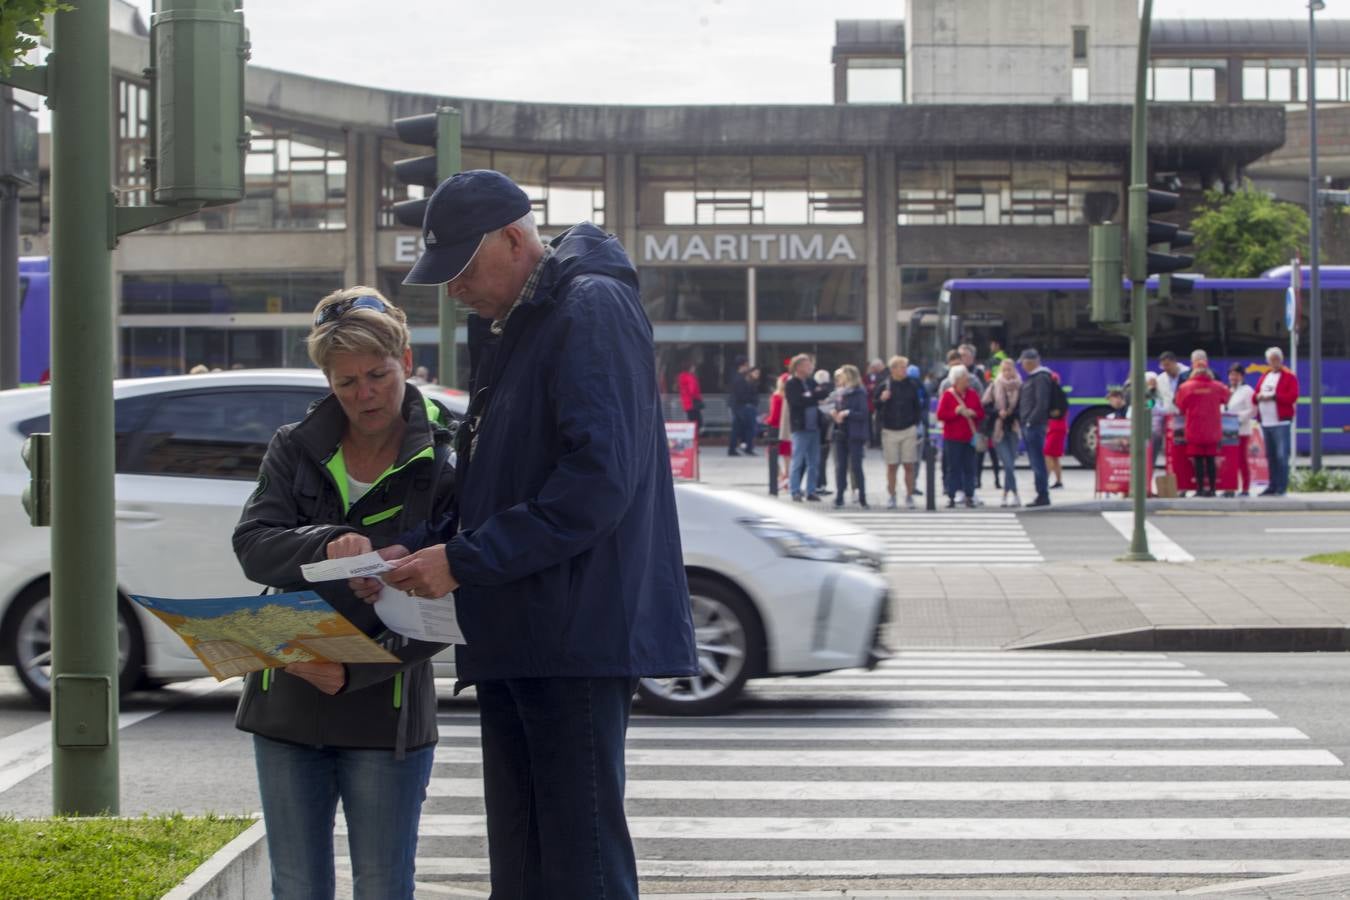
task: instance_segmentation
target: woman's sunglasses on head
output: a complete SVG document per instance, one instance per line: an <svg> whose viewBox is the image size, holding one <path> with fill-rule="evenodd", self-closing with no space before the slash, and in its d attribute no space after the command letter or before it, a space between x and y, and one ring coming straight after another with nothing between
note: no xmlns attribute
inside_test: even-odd
<svg viewBox="0 0 1350 900"><path fill-rule="evenodd" d="M377 297L367 295L349 298L330 305L320 310L315 317L314 326L319 327L339 319L354 309L370 309L383 313L387 313L387 305Z"/></svg>

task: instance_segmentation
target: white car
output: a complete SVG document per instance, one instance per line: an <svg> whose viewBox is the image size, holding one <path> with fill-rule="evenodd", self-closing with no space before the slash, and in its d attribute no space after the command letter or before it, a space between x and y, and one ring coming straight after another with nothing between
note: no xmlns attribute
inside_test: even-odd
<svg viewBox="0 0 1350 900"><path fill-rule="evenodd" d="M122 380L115 383L117 564L122 690L203 675L204 669L179 638L155 618L125 598L132 593L171 597L242 596L262 590L244 578L231 550L231 534L271 436L280 425L301 419L311 403L327 394L327 383L318 371L290 369ZM887 617L887 586L880 574L881 542L844 521L737 492L681 482L676 490L702 673L694 678L644 681L640 689L647 707L671 714L708 714L733 704L748 677L805 674L873 665L881 653L880 636ZM0 392L0 516L12 523L0 548L0 664L13 665L26 688L41 703L48 698L50 649L49 530L27 525L19 498L29 476L19 453L26 434L49 431L50 389L32 388ZM466 409L465 394L433 387L425 389L454 416ZM437 656L437 675L453 675L453 656Z"/></svg>

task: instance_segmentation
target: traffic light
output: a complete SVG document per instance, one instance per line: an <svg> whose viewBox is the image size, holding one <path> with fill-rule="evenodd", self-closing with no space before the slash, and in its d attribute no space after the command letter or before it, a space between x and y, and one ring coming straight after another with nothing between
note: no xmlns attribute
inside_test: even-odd
<svg viewBox="0 0 1350 900"><path fill-rule="evenodd" d="M21 457L30 474L30 482L22 489L21 500L31 525L40 527L51 525L51 435L47 433L32 433L25 439L21 449Z"/></svg>
<svg viewBox="0 0 1350 900"><path fill-rule="evenodd" d="M242 201L244 194L244 166L249 147L250 125L244 111L245 67L251 51L240 0L160 0L151 18L150 39L151 66L144 71L151 85L151 156L146 162L151 174L153 202L166 205L219 205Z"/></svg>
<svg viewBox="0 0 1350 900"><path fill-rule="evenodd" d="M396 177L402 182L412 187L421 189L421 197L414 197L410 191L410 198L393 204L392 209L396 221L401 225L418 228L422 227L427 200L438 184L460 170L460 149L461 123L459 110L442 106L436 112L396 119L394 127L399 139L407 144L434 147L434 154L395 161L394 168Z"/></svg>
<svg viewBox="0 0 1350 900"><path fill-rule="evenodd" d="M1130 271L1132 281L1145 281L1149 275L1158 274L1162 275L1193 266L1193 256L1171 253L1172 250L1190 246L1193 242L1193 234L1172 223L1155 220L1149 217L1174 210L1181 199L1177 193L1149 188L1146 193L1146 208L1141 216L1135 194L1132 195L1130 231Z"/></svg>
<svg viewBox="0 0 1350 900"><path fill-rule="evenodd" d="M1091 267L1090 320L1097 323L1116 323L1124 321L1122 305L1122 275L1121 226L1112 222L1089 226Z"/></svg>

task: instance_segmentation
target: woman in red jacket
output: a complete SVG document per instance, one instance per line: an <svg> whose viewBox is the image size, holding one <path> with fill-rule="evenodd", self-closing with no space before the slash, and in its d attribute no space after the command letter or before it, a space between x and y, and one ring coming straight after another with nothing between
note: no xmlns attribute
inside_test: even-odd
<svg viewBox="0 0 1350 900"><path fill-rule="evenodd" d="M696 438L701 438L702 422L702 411L705 406L697 373L697 364L691 361L686 370L680 373L677 380L682 406L686 414L687 420L695 423L695 432Z"/></svg>
<svg viewBox="0 0 1350 900"><path fill-rule="evenodd" d="M1217 457L1222 437L1222 410L1229 397L1229 389L1214 379L1208 368L1197 366L1175 395L1175 404L1185 418L1185 435L1187 452L1195 469L1196 496L1211 497L1216 496L1217 478Z"/></svg>
<svg viewBox="0 0 1350 900"><path fill-rule="evenodd" d="M969 372L964 366L956 365L948 372L952 385L940 397L936 416L943 425L943 458L945 478L949 497L948 508L955 508L960 495L964 507L976 507L974 466L975 458L974 437L984 414L979 394L970 386L971 380Z"/></svg>

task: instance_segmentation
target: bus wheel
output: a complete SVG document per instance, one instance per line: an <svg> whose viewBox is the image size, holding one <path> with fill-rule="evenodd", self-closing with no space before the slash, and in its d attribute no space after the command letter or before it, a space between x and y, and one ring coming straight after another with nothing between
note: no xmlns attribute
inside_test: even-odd
<svg viewBox="0 0 1350 900"><path fill-rule="evenodd" d="M1097 421L1107 415L1108 407L1097 407L1082 411L1075 419L1071 427L1069 439L1069 450L1082 466L1095 469L1097 445Z"/></svg>

